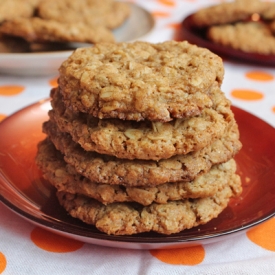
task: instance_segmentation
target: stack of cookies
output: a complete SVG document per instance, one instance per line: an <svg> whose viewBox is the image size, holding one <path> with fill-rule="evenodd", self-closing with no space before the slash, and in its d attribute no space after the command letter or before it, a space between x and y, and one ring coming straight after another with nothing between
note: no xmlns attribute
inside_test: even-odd
<svg viewBox="0 0 275 275"><path fill-rule="evenodd" d="M219 215L228 204L231 197L239 195L242 189L240 179L236 172L236 164L233 158L241 147L238 128L228 100L220 89L224 73L222 61L218 56L205 49L183 42L168 41L156 44L143 42L125 43L100 43L90 48L77 49L60 67L59 86L51 91L51 99L52 108L49 112L49 120L43 123L43 130L47 136L45 140L39 143L36 161L44 176L57 190L57 196L60 203L70 215L96 227L101 231L110 234L119 235L153 231L164 234L171 234L206 223Z"/></svg>

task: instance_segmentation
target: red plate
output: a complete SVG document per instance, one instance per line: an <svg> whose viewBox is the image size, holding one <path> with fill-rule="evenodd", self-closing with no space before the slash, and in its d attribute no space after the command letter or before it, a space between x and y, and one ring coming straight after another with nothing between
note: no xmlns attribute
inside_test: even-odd
<svg viewBox="0 0 275 275"><path fill-rule="evenodd" d="M195 44L201 47L207 48L223 58L228 58L233 60L252 63L260 65L269 66L275 66L275 55L266 55L254 53L248 53L228 47L214 43L206 38L206 29L200 29L195 26L192 19L193 13L183 20L179 31L177 35L176 40L188 40L191 44ZM261 41L258 42L261 43Z"/></svg>
<svg viewBox="0 0 275 275"><path fill-rule="evenodd" d="M153 249L182 247L209 243L227 238L239 233L243 233L248 229L274 216L275 210L275 129L271 126L258 118L236 107L232 108L235 114L240 129L243 148L236 158L238 166L238 172L241 176L244 188L242 196L237 199L232 199L228 207L217 218L206 224L189 230L185 230L180 233L167 236L154 233L147 233L130 236L110 236L98 231L95 227L87 225L67 215L57 201L54 190L41 176L34 162L34 158L37 150L37 143L45 137L41 130L42 122L48 119L47 111L50 107L49 100L44 100L21 110L0 123L0 198L5 205L20 216L37 225L59 234L85 242L106 246L136 249Z"/></svg>

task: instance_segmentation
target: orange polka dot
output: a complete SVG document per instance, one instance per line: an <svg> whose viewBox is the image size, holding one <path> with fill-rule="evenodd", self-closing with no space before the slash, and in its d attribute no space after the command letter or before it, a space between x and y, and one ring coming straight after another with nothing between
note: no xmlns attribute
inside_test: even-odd
<svg viewBox="0 0 275 275"><path fill-rule="evenodd" d="M49 82L49 84L53 87L57 87L58 85L58 81L57 83L58 77L55 78L51 79Z"/></svg>
<svg viewBox="0 0 275 275"><path fill-rule="evenodd" d="M155 257L159 260L163 262L168 264L179 265L195 265L199 264L204 260L205 256L205 251L203 247L204 246L196 246L192 247L189 247L176 249L156 250L150 250L151 255Z"/></svg>
<svg viewBox="0 0 275 275"><path fill-rule="evenodd" d="M173 28L173 29L177 30L181 28L181 24L177 23L173 23L168 25L169 28Z"/></svg>
<svg viewBox="0 0 275 275"><path fill-rule="evenodd" d="M275 252L275 233L274 235L275 229L275 218L273 218L262 224L246 232L247 237L254 243L268 250L273 251Z"/></svg>
<svg viewBox="0 0 275 275"><path fill-rule="evenodd" d="M4 254L0 252L0 274L5 270L7 265L7 261L5 255Z"/></svg>
<svg viewBox="0 0 275 275"><path fill-rule="evenodd" d="M6 115L0 113L0 121L2 121L5 117L6 119Z"/></svg>
<svg viewBox="0 0 275 275"><path fill-rule="evenodd" d="M0 86L0 95L5 96L11 96L19 94L23 92L25 88L24 86L8 85L4 85L6 86Z"/></svg>
<svg viewBox="0 0 275 275"><path fill-rule="evenodd" d="M156 17L169 17L170 15L170 14L165 12L161 12L155 11L156 12L152 12L152 15Z"/></svg>
<svg viewBox="0 0 275 275"><path fill-rule="evenodd" d="M272 112L275 113L275 106L272 107Z"/></svg>
<svg viewBox="0 0 275 275"><path fill-rule="evenodd" d="M31 235L31 239L34 244L40 248L47 251L52 252L59 253L72 252L77 250L81 248L84 244L84 243L58 235L40 228L37 227L32 230Z"/></svg>
<svg viewBox="0 0 275 275"><path fill-rule="evenodd" d="M239 99L252 101L256 100L260 100L263 99L264 96L263 93L256 91L252 90L240 89L234 89L236 90L232 90L231 95L233 97Z"/></svg>
<svg viewBox="0 0 275 275"><path fill-rule="evenodd" d="M175 1L171 0L158 0L159 3L167 6L171 6L172 7L176 5Z"/></svg>
<svg viewBox="0 0 275 275"><path fill-rule="evenodd" d="M273 75L269 73L261 71L250 71L245 74L246 77L252 80L261 81L270 81L275 79Z"/></svg>

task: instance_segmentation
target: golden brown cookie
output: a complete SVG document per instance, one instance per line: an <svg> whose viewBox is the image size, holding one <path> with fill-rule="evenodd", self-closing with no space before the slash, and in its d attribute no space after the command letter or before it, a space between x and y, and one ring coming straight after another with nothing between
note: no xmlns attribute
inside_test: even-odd
<svg viewBox="0 0 275 275"><path fill-rule="evenodd" d="M264 24L260 22L246 22L244 23L230 24L210 27L207 33L207 37L213 42L239 50L250 53L269 54L275 54L275 37L272 33L268 25Z"/></svg>
<svg viewBox="0 0 275 275"><path fill-rule="evenodd" d="M60 67L59 85L66 105L76 111L84 112L100 118L116 118L130 120L170 121L174 118L192 117L201 114L202 110L213 105L209 95L213 86L220 85L223 79L224 71L221 58L206 49L197 47L186 42L167 41L162 43L152 44L146 42L120 43L113 44L105 43L99 43L93 47L77 49Z"/></svg>
<svg viewBox="0 0 275 275"><path fill-rule="evenodd" d="M232 2L227 2L221 3L217 5L207 7L199 10L193 14L192 19L194 24L198 27L206 27L214 25L219 25L228 23L232 23L236 22L250 19L250 16L256 13L261 14L267 11L270 7L270 3L263 2L259 0L236 0Z"/></svg>
<svg viewBox="0 0 275 275"><path fill-rule="evenodd" d="M0 3L0 23L1 23L6 20L12 20L16 18L22 17L25 18L29 18L33 16L36 8L40 0L1 0Z"/></svg>
<svg viewBox="0 0 275 275"><path fill-rule="evenodd" d="M85 42L89 43L106 42L114 42L114 36L107 28L99 26L93 27L87 26L82 23L61 23L51 20L44 20L40 18L36 17L30 18L18 18L8 21L3 22L0 26L0 33L23 38L30 42L47 42L51 41L58 42Z"/></svg>
<svg viewBox="0 0 275 275"><path fill-rule="evenodd" d="M39 5L38 10L38 14L41 18L53 20L63 23L72 23L81 22L86 25L94 27L97 26L103 26L107 28L112 29L116 28L122 24L126 20L130 14L130 8L127 3L112 1L114 0L80 0L76 1L66 0L43 0Z"/></svg>
<svg viewBox="0 0 275 275"><path fill-rule="evenodd" d="M172 200L181 200L187 198L202 198L212 196L227 185L231 185L235 180L236 165L234 160L232 159L225 163L213 166L209 172L197 177L192 181L171 183L167 183L155 186L134 187L117 185L101 184L90 180L77 173L73 166L66 164L61 153L57 151L49 139L46 139L38 145L38 151L36 159L37 164L43 173L43 177L49 181L59 191L63 191L74 194L81 194L95 199L105 204L109 204L115 202L137 202L143 205L148 205L154 202L161 203L166 203Z"/></svg>
<svg viewBox="0 0 275 275"><path fill-rule="evenodd" d="M138 233L152 231L168 235L206 223L215 218L225 209L228 204L231 197L240 194L241 188L240 178L236 176L230 186L228 185L219 191L214 196L198 199L188 199L175 201L171 201L165 204L161 204L153 203L148 206L144 206L134 203L114 203L105 205L95 200L82 195L66 193L67 192L56 192L60 203L71 216L79 219L88 224L94 225L99 230L108 234L119 235L130 235Z"/></svg>
<svg viewBox="0 0 275 275"><path fill-rule="evenodd" d="M70 133L75 141L81 145L86 151L95 151L102 154L106 154L115 156L119 158L134 159L151 159L153 160L166 159L179 154L186 154L192 151L196 151L208 145L214 140L221 137L224 133L229 123L234 122L234 116L230 108L230 103L225 97L217 86L209 95L213 102L213 108L204 108L198 116L186 119L176 119L169 122L133 121L127 121L116 119L98 119L84 113L78 113L72 112L71 108L66 108L63 103L58 88L51 91L53 110L49 112L51 119L55 121L61 131Z"/></svg>
<svg viewBox="0 0 275 275"><path fill-rule="evenodd" d="M70 164L76 169L78 173L88 178L92 181L98 182L104 184L134 186L154 186L168 182L185 181L191 181L198 175L208 172L213 165L228 161L240 150L241 146L237 124L232 124L222 138L215 141L208 146L198 151L190 153L186 155L178 155L165 160L156 161L148 160L144 161L135 159L134 160L120 159L106 155L102 155L92 152L86 152L77 144L73 142L69 134L63 133L59 131L54 123L50 121L43 124L43 130L58 150L64 154L65 161Z"/></svg>
<svg viewBox="0 0 275 275"><path fill-rule="evenodd" d="M275 4L274 2L270 2L269 4L269 8L262 13L261 16L264 20L275 20Z"/></svg>

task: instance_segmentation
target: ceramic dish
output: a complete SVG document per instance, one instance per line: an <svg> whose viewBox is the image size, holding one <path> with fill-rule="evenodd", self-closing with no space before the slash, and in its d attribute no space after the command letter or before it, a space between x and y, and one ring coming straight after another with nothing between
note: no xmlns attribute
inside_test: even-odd
<svg viewBox="0 0 275 275"><path fill-rule="evenodd" d="M186 40L193 44L195 44L201 47L204 47L221 56L222 57L238 61L251 63L268 66L275 66L275 55L265 55L254 53L248 53L228 47L214 43L206 38L206 33L205 29L199 29L195 27L192 21L192 13L182 21L176 40Z"/></svg>
<svg viewBox="0 0 275 275"><path fill-rule="evenodd" d="M0 73L22 75L42 75L57 74L57 70L62 62L72 53L72 50L67 50L65 51L30 53L20 53L8 54L0 53ZM155 24L153 17L148 11L137 5L129 3L131 10L130 18L120 27L114 30L113 32L117 42L128 42L138 40L145 40L147 35L149 35ZM90 45L88 44L72 43L67 47L73 48Z"/></svg>
<svg viewBox="0 0 275 275"><path fill-rule="evenodd" d="M275 215L275 135L275 129L271 126L258 118L240 109L233 107L234 112L240 129L243 148L236 158L238 166L238 172L242 178L243 188L242 196L237 199L232 199L228 207L217 218L206 224L189 230L185 230L180 233L167 236L154 233L147 233L130 236L113 236L100 232L92 226L87 225L67 215L64 209L58 204L54 190L47 181L43 180L34 162L37 143L45 137L41 130L42 121L47 120L47 110L51 107L48 99L25 108L9 117L0 123L0 198L5 205L17 214L38 226L64 236L85 242L105 246L135 249L145 249L176 248L214 242L239 234L243 233L248 229L270 218Z"/></svg>

